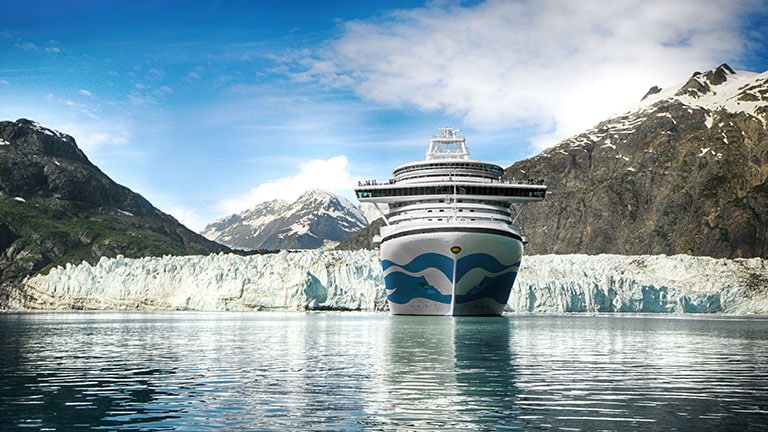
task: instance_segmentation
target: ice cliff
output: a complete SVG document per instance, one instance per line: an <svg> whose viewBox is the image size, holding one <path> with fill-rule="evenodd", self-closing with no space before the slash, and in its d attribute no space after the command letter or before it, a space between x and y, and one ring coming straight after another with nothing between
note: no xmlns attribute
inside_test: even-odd
<svg viewBox="0 0 768 432"><path fill-rule="evenodd" d="M369 252L322 252L318 251L284 252L273 254L243 256L224 254L179 257L171 256L130 259L119 256L113 259L102 258L94 267L86 263L52 269L47 276L36 276L27 280L27 297L38 299L32 304L17 306L47 309L171 309L194 310L295 310L318 309L380 310L386 307L381 273L377 257Z"/></svg>
<svg viewBox="0 0 768 432"><path fill-rule="evenodd" d="M12 309L218 310L242 311L251 310L310 310L323 309L377 311L387 310L380 267L374 251L305 251L249 256L218 254L204 256L101 259L95 266L85 263L52 269L47 275L37 275L26 280L25 291L10 299ZM525 257L509 302L509 312L559 313L568 312L700 312L739 314L768 313L768 261L759 258L730 260L688 256L547 255Z"/></svg>
<svg viewBox="0 0 768 432"><path fill-rule="evenodd" d="M525 257L509 303L511 310L521 312L648 312L760 314L768 313L768 261L759 258L743 259L717 259L708 257L679 255L628 256L618 255L543 255Z"/></svg>

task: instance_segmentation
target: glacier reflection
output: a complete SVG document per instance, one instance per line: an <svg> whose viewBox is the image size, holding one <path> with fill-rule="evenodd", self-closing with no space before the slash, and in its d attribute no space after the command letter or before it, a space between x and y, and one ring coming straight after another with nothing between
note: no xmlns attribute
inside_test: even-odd
<svg viewBox="0 0 768 432"><path fill-rule="evenodd" d="M507 316L495 318L459 317L412 317L373 313L0 313L0 430L56 429L157 430L433 430L438 429L493 430L505 428L591 430L766 430L768 418L768 319L748 318L629 316Z"/></svg>

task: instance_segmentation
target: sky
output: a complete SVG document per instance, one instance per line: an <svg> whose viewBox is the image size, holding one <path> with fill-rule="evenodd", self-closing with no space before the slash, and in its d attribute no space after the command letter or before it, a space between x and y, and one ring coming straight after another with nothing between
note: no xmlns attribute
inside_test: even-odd
<svg viewBox="0 0 768 432"><path fill-rule="evenodd" d="M546 0L422 1L218 0L204 1L0 0L0 121L27 118L73 136L88 158L111 178L137 192L196 232L212 220L248 209L261 201L281 198L291 201L307 189L318 188L354 198L353 187L359 179L388 179L395 165L423 159L429 136L445 125L462 130L473 158L505 166L534 155L632 106L655 84L663 88L684 83L694 72L710 70L725 62L737 70L768 71L768 0Z"/></svg>

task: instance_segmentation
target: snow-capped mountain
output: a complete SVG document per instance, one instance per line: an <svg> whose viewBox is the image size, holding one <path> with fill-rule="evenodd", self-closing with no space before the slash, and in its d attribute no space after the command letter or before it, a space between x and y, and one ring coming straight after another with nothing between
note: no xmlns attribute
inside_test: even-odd
<svg viewBox="0 0 768 432"><path fill-rule="evenodd" d="M569 138L536 156L514 164L506 170L507 177L545 179L548 186L548 199L524 210L522 221L531 240L529 251L535 254L555 253L624 254L685 254L721 257L768 257L768 143L768 73L737 72L724 64L711 71L693 74L684 84L665 89L653 86L638 104L582 133Z"/></svg>
<svg viewBox="0 0 768 432"><path fill-rule="evenodd" d="M652 87L638 104L630 110L627 114L648 112L661 102L668 102L677 101L694 108L705 109L711 114L707 118L707 126L712 127L712 114L717 111L722 110L732 113L745 113L760 119L765 125L768 120L768 72L758 73L747 71L735 71L726 64L722 64L717 68L704 73L698 72L694 73L684 85L663 89L657 86Z"/></svg>
<svg viewBox="0 0 768 432"><path fill-rule="evenodd" d="M206 226L201 234L210 239L234 248L248 250L303 249L314 249L328 247L346 239L354 232L368 225L367 221L361 210L345 198L331 193L315 189L305 193L292 203L282 200L275 200L261 203L250 209L238 214L231 215L213 222Z"/></svg>

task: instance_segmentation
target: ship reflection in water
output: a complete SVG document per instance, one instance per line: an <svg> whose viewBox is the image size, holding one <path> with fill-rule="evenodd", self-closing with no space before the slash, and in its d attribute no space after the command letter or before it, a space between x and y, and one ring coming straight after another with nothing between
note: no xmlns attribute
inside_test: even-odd
<svg viewBox="0 0 768 432"><path fill-rule="evenodd" d="M95 313L8 313L0 315L0 373L3 377L0 395L0 430L203 430L495 430L499 429L606 430L766 430L768 423L768 320L755 318L640 316L545 316L455 317L394 316L383 313Z"/></svg>

